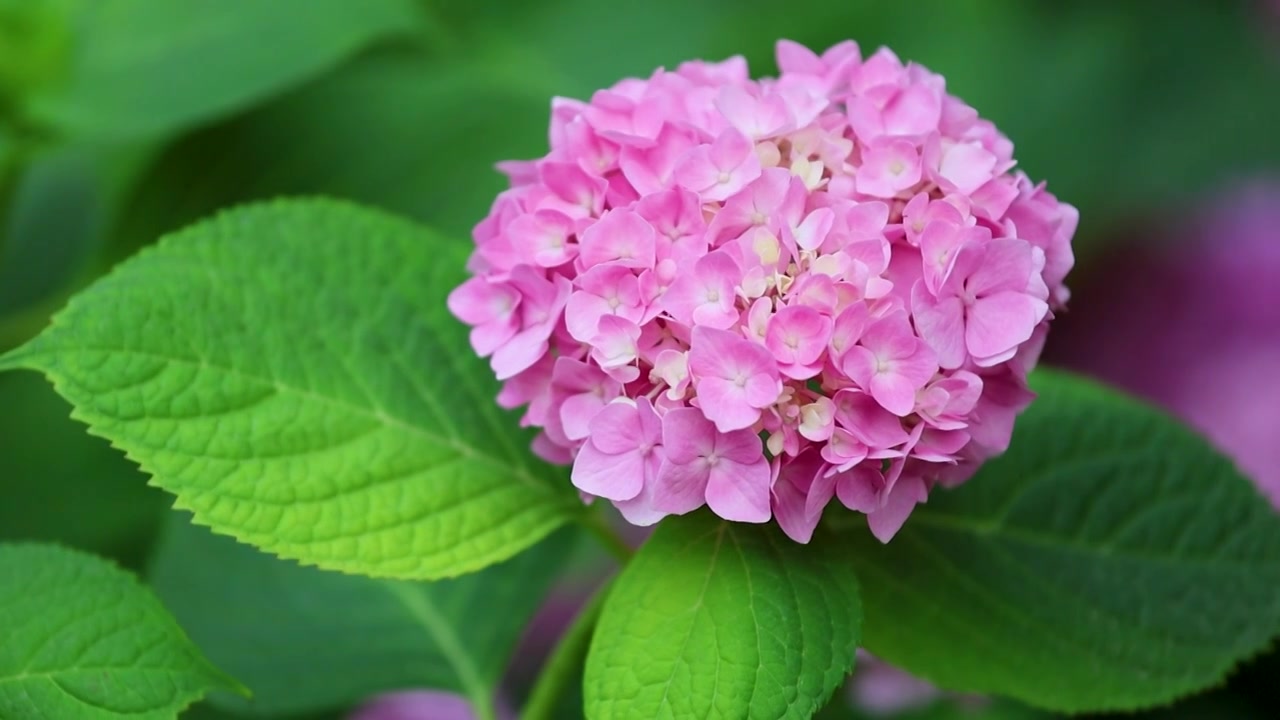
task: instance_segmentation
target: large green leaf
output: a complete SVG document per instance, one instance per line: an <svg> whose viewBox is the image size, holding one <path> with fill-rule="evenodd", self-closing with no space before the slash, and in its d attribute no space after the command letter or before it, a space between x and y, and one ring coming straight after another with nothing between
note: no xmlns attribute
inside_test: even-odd
<svg viewBox="0 0 1280 720"><path fill-rule="evenodd" d="M165 134L233 112L318 74L377 39L411 32L422 22L412 0L270 0L182 0L65 0L71 31L70 52L64 79L32 97L27 111L36 119L78 135L115 138Z"/></svg>
<svg viewBox="0 0 1280 720"><path fill-rule="evenodd" d="M858 568L867 615L865 645L870 651L943 687L1011 696L1049 709L1069 711L1139 708L1165 702L1219 682L1236 663L1262 650L1280 628L1280 519L1247 480L1200 438L1153 409L1085 380L1041 370L1033 385L1041 396L1020 420L1010 450L957 491L936 491L888 545L881 545L860 529L848 529L845 553Z"/></svg>
<svg viewBox="0 0 1280 720"><path fill-rule="evenodd" d="M607 599L591 645L584 685L587 715L594 720L633 718L808 718L816 712L840 684L852 665L862 623L858 585L846 558L830 550L835 544L819 542L807 547L790 541L775 527L722 522L706 513L666 519L617 580Z"/></svg>
<svg viewBox="0 0 1280 720"><path fill-rule="evenodd" d="M0 545L0 623L4 640L0 644L0 717L29 720L111 720L127 717L137 720L167 720L212 689L243 692L240 686L204 659L157 599L129 574L93 556L48 545Z"/></svg>
<svg viewBox="0 0 1280 720"><path fill-rule="evenodd" d="M447 314L445 296L462 278L462 248L410 223L332 200L277 201L230 211L167 238L79 294L44 333L0 362L44 371L75 408L74 415L127 453L201 523L282 556L338 570L411 579L438 578L475 570L529 547L582 509L564 474L534 460L512 418L496 408L493 375L470 352L465 329Z"/></svg>
<svg viewBox="0 0 1280 720"><path fill-rule="evenodd" d="M465 694L477 705L490 706L506 661L570 548L573 536L566 529L512 560L461 578L425 583L372 579L302 567L264 554L186 522L186 517L174 514L153 561L149 577L160 597L212 660L255 689L252 700L218 695L216 703L250 715L275 717L349 707L377 693L413 687L448 689Z"/></svg>

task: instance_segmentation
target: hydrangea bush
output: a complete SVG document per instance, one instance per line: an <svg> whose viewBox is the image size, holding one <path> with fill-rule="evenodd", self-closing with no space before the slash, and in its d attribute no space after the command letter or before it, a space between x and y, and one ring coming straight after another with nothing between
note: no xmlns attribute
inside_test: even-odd
<svg viewBox="0 0 1280 720"><path fill-rule="evenodd" d="M547 156L500 166L511 181L467 244L380 211L326 198L284 199L233 208L162 239L77 295L38 337L0 357L0 368L41 371L93 433L108 438L192 516L173 516L146 575L155 592L98 558L37 545L0 546L0 718L171 718L202 696L229 713L295 718L350 708L376 693L426 686L452 695L394 695L364 708L361 718L461 711L488 720L508 714L495 695L512 648L579 537L597 539L621 569L587 601L537 673L520 718L813 718L844 683L861 649L949 692L1004 696L1050 711L1089 712L1155 707L1219 683L1236 664L1267 648L1280 630L1280 517L1238 471L1199 436L1152 408L1087 379L1035 367L1052 318L1064 311L1077 213L1015 168L1011 142L925 68L845 42L821 54L780 42L778 79L751 81L743 59L688 63L597 92L589 101L553 100ZM653 530L637 549L617 532L616 516Z"/></svg>
<svg viewBox="0 0 1280 720"><path fill-rule="evenodd" d="M779 78L752 81L742 57L718 63L691 62L597 92L589 103L557 98L553 103L549 154L538 161L503 163L512 184L475 230L474 277L450 294L450 311L472 327L471 344L504 382L500 404L526 407L521 423L541 429L533 447L547 461L573 464L572 481L585 494L610 500L628 520L641 526L706 505L727 521L777 522L792 539L806 543L831 499L867 516L874 535L887 542L935 484L956 485L1009 443L1015 417L1031 399L1025 379L1037 360L1052 313L1065 303L1077 212L1015 169L1011 143L973 109L946 91L944 79L883 49L863 60L857 44L845 41L820 55L786 40L778 45Z"/></svg>

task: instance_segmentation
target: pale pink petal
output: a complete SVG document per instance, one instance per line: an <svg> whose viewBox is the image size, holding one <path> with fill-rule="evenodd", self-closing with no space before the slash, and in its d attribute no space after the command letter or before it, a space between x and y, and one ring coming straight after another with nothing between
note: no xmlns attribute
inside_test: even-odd
<svg viewBox="0 0 1280 720"><path fill-rule="evenodd" d="M741 464L724 459L710 469L706 490L706 503L718 516L732 521L758 523L766 522L771 518L770 497L770 485L771 475L767 461L761 456L755 463Z"/></svg>
<svg viewBox="0 0 1280 720"><path fill-rule="evenodd" d="M872 377L868 389L872 397L883 407L896 415L902 417L911 413L914 407L917 387L909 379L902 375L894 373L878 373Z"/></svg>
<svg viewBox="0 0 1280 720"><path fill-rule="evenodd" d="M962 366L967 358L965 316L963 302L954 296L938 302L929 296L922 282L917 284L913 292L912 312L916 330L921 338L935 353L940 366L945 369L953 369Z"/></svg>
<svg viewBox="0 0 1280 720"><path fill-rule="evenodd" d="M660 436L655 440L651 435L647 435L641 425L641 409L627 401L618 401L604 406L592 419L590 423L591 444L606 453L617 454L635 450L643 441L660 442Z"/></svg>
<svg viewBox="0 0 1280 720"><path fill-rule="evenodd" d="M747 465L752 464L763 457L763 446L759 437L754 433L748 430L739 430L725 433L718 433L715 442L714 451L716 455L740 464Z"/></svg>
<svg viewBox="0 0 1280 720"><path fill-rule="evenodd" d="M712 421L719 432L729 432L751 427L761 418L761 410L748 402L745 388L732 381L716 377L702 378L696 384L699 404L707 419Z"/></svg>
<svg viewBox="0 0 1280 720"><path fill-rule="evenodd" d="M880 509L880 491L884 482L880 472L872 468L859 466L836 476L835 494L842 504L849 509L869 514L873 513Z"/></svg>
<svg viewBox="0 0 1280 720"><path fill-rule="evenodd" d="M613 263L626 267L645 269L655 267L655 230L637 213L626 210L610 210L582 234L580 260L586 268L605 263Z"/></svg>
<svg viewBox="0 0 1280 720"><path fill-rule="evenodd" d="M901 528L916 505L927 500L927 488L923 479L913 475L903 475L894 486L882 507L868 515L868 524L873 535L883 543L888 543Z"/></svg>
<svg viewBox="0 0 1280 720"><path fill-rule="evenodd" d="M693 511L705 504L707 486L710 473L708 467L700 459L687 464L675 464L668 459L662 462L653 493L652 508L670 514L680 515Z"/></svg>
<svg viewBox="0 0 1280 720"><path fill-rule="evenodd" d="M1027 241L1014 238L998 238L982 245L981 263L968 275L966 287L969 293L976 297L980 297L1004 291L1026 291L1034 268L1033 248Z"/></svg>
<svg viewBox="0 0 1280 720"><path fill-rule="evenodd" d="M561 424L566 437L571 440L582 440L588 436L590 423L601 410L605 408L607 399L601 395L591 392L572 395L565 399L560 408Z"/></svg>
<svg viewBox="0 0 1280 720"><path fill-rule="evenodd" d="M682 408L667 412L662 419L662 441L667 459L675 463L683 464L692 463L698 458L707 456L715 450L717 440L714 426L695 408Z"/></svg>
<svg viewBox="0 0 1280 720"><path fill-rule="evenodd" d="M653 525L669 514L656 508L653 503L653 494L656 488L656 480L647 483L641 493L629 500L613 501L614 505L626 521L634 525L644 527ZM652 476L656 479L657 471L655 468ZM659 461L655 458L650 458L654 463Z"/></svg>
<svg viewBox="0 0 1280 720"><path fill-rule="evenodd" d="M574 461L571 477L574 486L587 493L612 500L627 500L633 498L641 492L644 477L643 456L635 450L618 454L607 454L598 450L590 440L579 451Z"/></svg>
<svg viewBox="0 0 1280 720"><path fill-rule="evenodd" d="M977 300L969 310L965 331L965 341L968 352L980 360L1009 351L1030 338L1036 326L1048 311L1048 305L1043 301L1019 292L1008 291L999 293Z"/></svg>

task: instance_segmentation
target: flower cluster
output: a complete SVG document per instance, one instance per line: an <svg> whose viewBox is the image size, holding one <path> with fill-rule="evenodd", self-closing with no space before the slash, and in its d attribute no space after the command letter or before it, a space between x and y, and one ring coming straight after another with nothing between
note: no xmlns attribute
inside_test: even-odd
<svg viewBox="0 0 1280 720"><path fill-rule="evenodd" d="M506 408L528 405L522 424L541 428L534 450L552 462L573 463L572 481L584 494L611 500L628 520L641 525L707 505L722 518L748 523L776 519L788 536L806 543L831 499L867 515L872 532L887 542L935 483L955 484L1008 444L1015 415L1031 400L1024 379L1038 357L1052 309L1064 302L1077 212L1013 170L1011 143L970 107L945 92L944 79L883 49L864 60L854 42L840 43L820 56L785 40L777 46L781 77L752 82L742 57L718 63L690 62L644 79L627 79L583 102L553 101L549 155L537 161L500 164L512 182L474 232L473 277L451 294L448 307L472 329L471 344L505 383L497 401Z"/></svg>

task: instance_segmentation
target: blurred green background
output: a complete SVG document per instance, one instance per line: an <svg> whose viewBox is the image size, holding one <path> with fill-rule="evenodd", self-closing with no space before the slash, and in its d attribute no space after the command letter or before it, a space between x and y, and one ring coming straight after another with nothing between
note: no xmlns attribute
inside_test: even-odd
<svg viewBox="0 0 1280 720"><path fill-rule="evenodd" d="M67 296L160 235L233 203L288 194L331 194L389 208L464 239L505 181L491 168L496 161L545 154L549 101L553 94L587 98L594 89L688 59L746 55L755 74L774 74L773 43L784 36L819 49L852 37L868 53L881 44L946 76L950 88L1013 138L1021 168L1081 210L1076 285L1114 252L1154 218L1175 219L1207 195L1243 179L1280 173L1280 3L1215 0L1043 1L1021 0L898 0L894 2L722 0L652 0L648 2L407 0L0 0L0 351L37 333ZM130 567L144 569L170 503L129 462L68 418L69 409L36 375L0 375L0 539L51 539L114 557ZM1273 717L1251 700L1248 671L1231 687L1198 703L1232 702L1224 717Z"/></svg>

